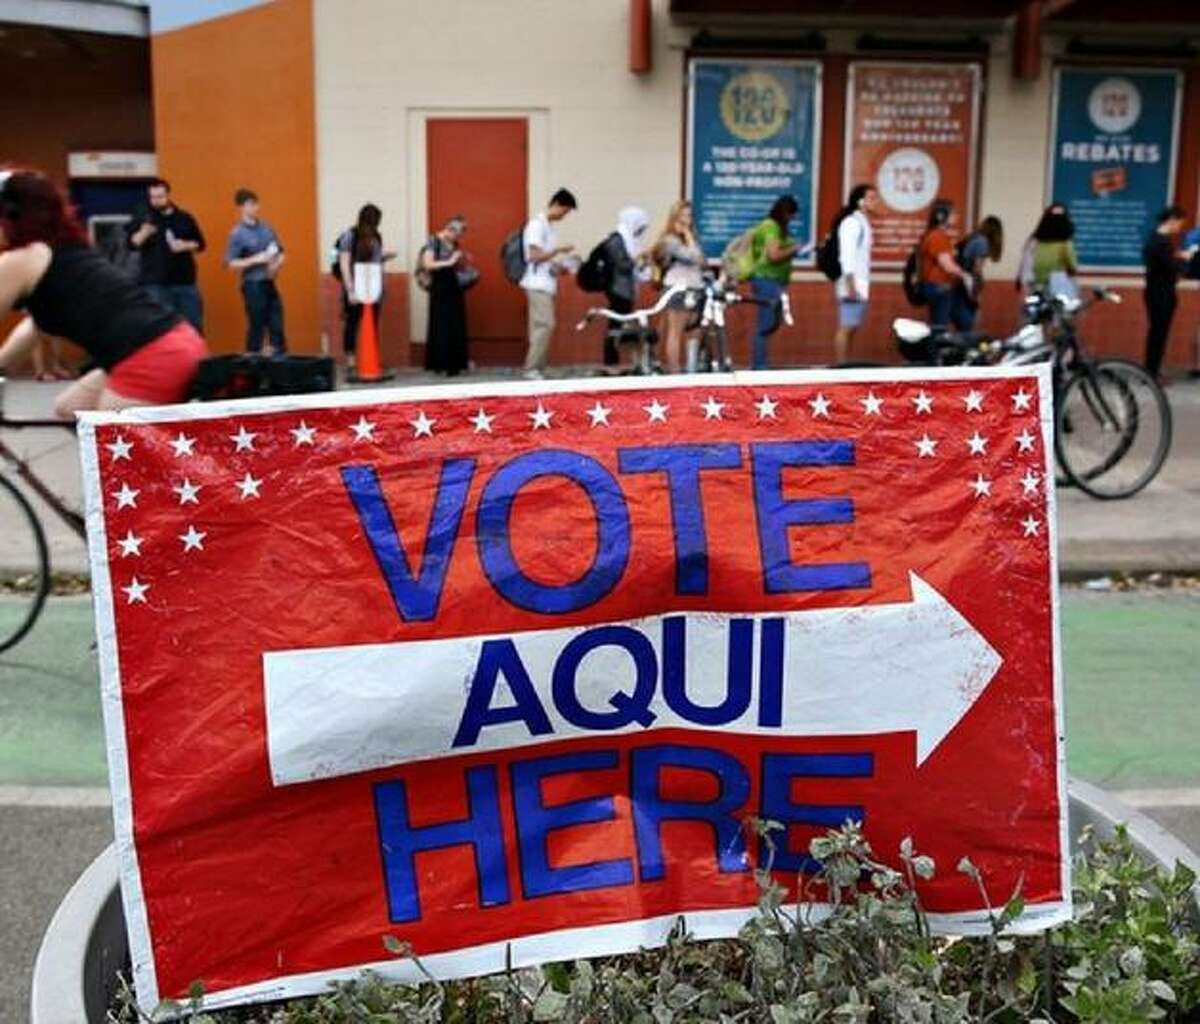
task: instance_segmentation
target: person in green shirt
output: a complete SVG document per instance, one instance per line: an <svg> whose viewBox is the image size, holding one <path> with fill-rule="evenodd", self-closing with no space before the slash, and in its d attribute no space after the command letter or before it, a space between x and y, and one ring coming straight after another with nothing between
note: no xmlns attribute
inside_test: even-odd
<svg viewBox="0 0 1200 1024"><path fill-rule="evenodd" d="M1045 291L1073 296L1078 293L1075 279L1078 269L1078 260L1073 240L1075 229L1069 213L1064 205L1055 203L1046 209L1024 251L1018 279L1018 287L1024 286L1026 292Z"/></svg>
<svg viewBox="0 0 1200 1024"><path fill-rule="evenodd" d="M799 246L788 234L789 223L798 211L798 202L793 195L782 195L773 204L767 216L754 230L751 236L752 269L749 278L754 298L765 304L758 306L755 336L753 340L751 369L767 369L767 338L777 325L779 300L790 279L793 258Z"/></svg>

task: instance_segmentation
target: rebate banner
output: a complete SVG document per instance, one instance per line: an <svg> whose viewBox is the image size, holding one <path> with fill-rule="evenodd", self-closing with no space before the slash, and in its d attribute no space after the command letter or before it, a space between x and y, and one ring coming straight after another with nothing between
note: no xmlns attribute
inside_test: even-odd
<svg viewBox="0 0 1200 1024"><path fill-rule="evenodd" d="M779 822L773 869L794 890L813 836L854 819L889 863L907 835L939 865L919 895L942 933L988 932L987 909L974 882L953 868L966 855L979 867L996 908L1020 885L1027 905L1017 927L1038 930L1070 916L1055 600L1050 388L1045 369L801 372L654 381L573 381L443 387L89 414L81 426L104 704L124 902L139 1001L147 1008L202 981L211 1007L320 990L369 966L397 979L419 980L415 963L386 954L385 935L410 943L427 969L443 978L659 944L679 914L698 937L733 936L757 904L754 870L771 856L748 825L752 817Z"/></svg>
<svg viewBox="0 0 1200 1024"><path fill-rule="evenodd" d="M973 223L975 166L978 141L979 69L976 64L932 64L852 62L849 67L845 191L862 182L876 185L881 203L872 217L874 263L901 265L925 231L930 206L936 198L950 198L958 212L960 229Z"/></svg>
<svg viewBox="0 0 1200 1024"><path fill-rule="evenodd" d="M801 61L696 59L689 64L688 169L689 197L693 202L696 225L706 256L718 259L729 242L766 216L774 200L783 194L794 194L801 209L791 225L791 235L803 244L813 240L816 179L815 146L819 132L820 70L818 63ZM811 255L797 262L813 263Z"/></svg>
<svg viewBox="0 0 1200 1024"><path fill-rule="evenodd" d="M1177 71L1145 69L1060 69L1055 74L1053 129L1048 201L1065 203L1076 226L1075 246L1082 267L1109 270L1140 270L1143 265L1142 248L1160 210L1173 200L1182 76Z"/></svg>

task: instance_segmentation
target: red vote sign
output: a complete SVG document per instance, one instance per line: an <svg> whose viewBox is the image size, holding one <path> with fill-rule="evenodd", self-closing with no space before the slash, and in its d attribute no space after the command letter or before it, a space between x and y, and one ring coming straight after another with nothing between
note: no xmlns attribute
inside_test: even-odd
<svg viewBox="0 0 1200 1024"><path fill-rule="evenodd" d="M431 972L446 978L659 943L680 913L699 937L733 935L757 902L754 871L769 856L748 824L753 817L781 823L773 865L786 885L809 869L808 840L852 818L889 861L906 835L939 863L920 895L940 931L969 934L989 927L976 885L953 869L964 855L980 866L992 905L1002 904L1020 880L1027 907L1016 927L1038 930L1070 916L1056 614L1049 374L1040 368L893 370L463 385L88 414L81 427L106 726L124 901L139 1001L146 1007L202 981L210 1007L316 991L367 966L414 981L417 968L384 952L385 934L407 940Z"/></svg>

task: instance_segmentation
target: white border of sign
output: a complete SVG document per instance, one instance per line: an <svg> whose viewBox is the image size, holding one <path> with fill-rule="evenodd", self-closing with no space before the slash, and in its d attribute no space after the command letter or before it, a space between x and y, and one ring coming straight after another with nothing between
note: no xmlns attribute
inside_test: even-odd
<svg viewBox="0 0 1200 1024"><path fill-rule="evenodd" d="M1174 115L1172 127L1171 152L1165 205L1174 201L1178 165L1183 96L1184 75L1180 69L1139 66L1087 65L1064 64L1054 68L1051 92L1051 114L1045 175L1044 208L1054 201L1056 156L1059 141L1057 135L1061 77L1063 72L1077 71L1104 74L1154 74L1175 77ZM1104 274L1109 273L1141 273L1144 269L1143 265L1100 266L1081 263L1078 270L1082 273Z"/></svg>
<svg viewBox="0 0 1200 1024"><path fill-rule="evenodd" d="M814 75L812 139L813 143L809 161L811 184L810 204L811 211L809 236L799 240L802 244L799 251L808 253L802 258L793 258L792 269L813 269L816 264L815 242L821 236L818 223L818 207L823 97L823 63L817 60L802 59L743 57L710 57L692 54L687 58L686 79L685 167L684 196L689 202L694 202L693 192L695 101L694 73L697 63L778 65L813 69ZM718 257L708 259L710 265L721 262Z"/></svg>
<svg viewBox="0 0 1200 1024"><path fill-rule="evenodd" d="M581 391L613 391L696 387L696 378L683 375L647 381L639 378L595 378L431 385L167 406L136 407L119 412L89 412L79 415L79 435L110 783L121 889L139 1005L148 1013L161 1001L133 831L133 798L125 740L123 699L107 541L104 526L97 427L104 424L200 421L236 414L240 419L279 412L491 396L547 395ZM1052 642L1061 873L1059 901L1028 906L1011 927L1013 934L1032 933L1070 920L1072 913L1059 605L1052 388L1049 365L977 368L888 368L844 370L792 370L709 375L703 383L711 388L871 382L1037 378L1040 432L1044 456L1042 471L1046 485ZM442 981L560 959L565 947L576 957L594 957L663 944L679 913L647 919L545 933L423 957L422 965ZM371 964L273 979L214 993L203 998L204 1009L213 1009L323 992L331 982L351 980L369 969L397 982L426 981L412 960L391 958ZM729 937L757 911L753 907L685 914L688 928L698 938ZM929 915L938 934L988 936L993 928L986 914L970 912Z"/></svg>
<svg viewBox="0 0 1200 1024"><path fill-rule="evenodd" d="M972 81L971 116L971 142L968 155L967 208L960 218L963 234L969 233L975 225L978 194L977 184L981 139L980 130L982 87L982 70L979 63L967 61L955 62L908 62L901 60L855 60L848 64L845 108L843 150L843 197L849 194L851 183L855 103L855 73L857 68L874 67L896 67L943 70L947 68L966 69L971 73ZM904 260L889 260L876 262L877 267L898 268L903 267Z"/></svg>

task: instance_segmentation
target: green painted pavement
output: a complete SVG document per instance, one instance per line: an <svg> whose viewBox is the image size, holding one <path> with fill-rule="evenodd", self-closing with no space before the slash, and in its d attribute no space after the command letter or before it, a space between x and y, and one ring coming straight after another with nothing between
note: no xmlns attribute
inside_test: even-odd
<svg viewBox="0 0 1200 1024"><path fill-rule="evenodd" d="M1066 677L1068 757L1071 773L1109 788L1200 786L1200 592L1092 593L1068 589L1063 598L1063 643ZM53 599L31 635L14 649L0 654L0 784L105 785L106 775L90 604L86 598ZM13 613L0 599L0 616Z"/></svg>

